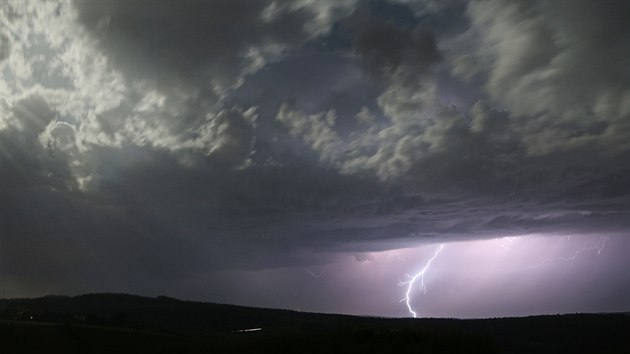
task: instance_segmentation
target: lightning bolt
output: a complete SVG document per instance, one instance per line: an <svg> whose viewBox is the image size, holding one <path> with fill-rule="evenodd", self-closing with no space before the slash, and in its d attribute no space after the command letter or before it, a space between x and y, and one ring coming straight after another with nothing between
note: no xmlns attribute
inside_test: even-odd
<svg viewBox="0 0 630 354"><path fill-rule="evenodd" d="M422 291L426 294L428 290L426 286L424 281L424 277L426 273L429 269L432 263L445 246L441 243L436 249L431 257L420 271L413 276L407 275L410 279L408 281L399 283L400 286L407 285L407 290L405 294L405 298L402 299L401 302L405 302L409 312L411 313L414 318L416 318L417 314L412 308L410 302L411 301L410 297L413 290L417 282L419 282L419 286Z"/></svg>
<svg viewBox="0 0 630 354"><path fill-rule="evenodd" d="M310 275L314 278L320 278L327 270L326 268L319 272L315 272L310 269L306 267L302 268Z"/></svg>
<svg viewBox="0 0 630 354"><path fill-rule="evenodd" d="M432 255L421 270L413 276L407 274L408 280L403 282L399 282L399 286L407 286L404 298L399 301L405 303L410 314L416 319L417 314L413 309L411 305L411 299L412 291L418 287L426 294L428 291L424 278L432 263L436 259L438 255L444 248L444 244L440 244L435 250ZM590 253L600 255L604 250L607 242L610 238L607 236L600 236L598 240L592 242L590 246L581 248L577 250L569 256L550 258L544 260L539 264L526 267L523 270L527 269L538 268L550 263L557 262L568 262L574 260L585 253ZM512 243L517 239L511 237L504 240L498 240L500 248L511 248ZM567 236L567 240L571 240L571 236Z"/></svg>
<svg viewBox="0 0 630 354"><path fill-rule="evenodd" d="M529 269L538 268L543 266L549 263L561 261L565 261L565 262L573 260L582 254L588 252L593 253L599 255L604 250L606 242L610 239L606 236L600 236L600 238L589 247L585 247L574 252L574 254L570 256L566 257L558 257L546 259L539 264L527 267Z"/></svg>
<svg viewBox="0 0 630 354"><path fill-rule="evenodd" d="M388 256L387 261L390 262L395 258L399 260L400 261L407 261L407 259L401 256L400 252L399 252L395 250L392 250L388 252Z"/></svg>

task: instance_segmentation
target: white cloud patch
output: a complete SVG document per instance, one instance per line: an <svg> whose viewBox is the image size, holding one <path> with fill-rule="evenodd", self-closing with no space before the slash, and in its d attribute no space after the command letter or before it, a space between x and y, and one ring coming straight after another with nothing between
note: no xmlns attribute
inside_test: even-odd
<svg viewBox="0 0 630 354"><path fill-rule="evenodd" d="M350 13L354 2L330 3L303 1L290 4L254 2L187 2L183 4L160 1L142 4L123 1L93 2L7 2L2 4L0 19L4 27L0 36L0 130L23 126L22 118L12 113L17 102L27 102L34 97L42 98L53 116L38 140L52 153L64 156L78 179L85 182L89 171L78 172L95 165L89 152L95 147L122 148L129 144L160 149L175 153L192 152L212 157L238 168L249 165L255 139L255 112L254 108L224 107L222 100L228 92L241 84L244 78L282 56L286 51L328 31L336 19ZM250 27L232 26L237 22Z"/></svg>
<svg viewBox="0 0 630 354"><path fill-rule="evenodd" d="M320 154L321 159L325 161L334 163L338 158L341 140L334 129L336 115L334 111L324 112L310 115L303 112L289 104L286 103L281 106L277 115L276 120L285 125L288 129L291 136L300 138L310 145L314 151Z"/></svg>

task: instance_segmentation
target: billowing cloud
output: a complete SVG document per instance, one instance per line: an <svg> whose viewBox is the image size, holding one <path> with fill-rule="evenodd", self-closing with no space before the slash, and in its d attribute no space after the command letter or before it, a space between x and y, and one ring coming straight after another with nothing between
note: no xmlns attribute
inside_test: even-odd
<svg viewBox="0 0 630 354"><path fill-rule="evenodd" d="M630 29L624 14L630 10L629 4L623 1L525 2L478 1L469 3L466 14L472 26L454 42L452 60L454 73L463 77L479 76L489 97L516 117L520 117L518 124L528 151L533 154L544 154L555 151L585 147L592 149L616 150L628 148L625 138L630 131L628 124L630 113L630 92L627 85L630 75L627 59L630 54L627 35Z"/></svg>
<svg viewBox="0 0 630 354"><path fill-rule="evenodd" d="M334 160L338 154L340 139L334 128L336 117L335 111L330 111L312 115L308 115L292 107L290 103L285 103L280 108L276 120L288 127L290 136L297 137L311 145L312 149L319 153L323 160Z"/></svg>
<svg viewBox="0 0 630 354"><path fill-rule="evenodd" d="M379 81L384 87L383 91L376 101L387 121L379 126L375 123L366 125L360 123L373 121L371 112L365 106L356 116L358 124L363 130L354 131L344 144L340 143L333 128L332 112L322 113L308 117L294 108L293 113L288 113L288 106L283 106L278 114L277 120L286 124L295 136L297 123L307 140L324 134L330 143L324 145L327 150L335 145L347 147L326 151L324 160L330 162L345 173L353 173L368 170L376 173L383 180L398 177L409 170L414 162L432 143L426 141L423 130L435 122L427 115L435 108L435 78L432 70L439 61L440 57L433 34L420 27L409 29L400 28L390 23L375 20L360 14L354 21L354 52L360 65L368 75Z"/></svg>
<svg viewBox="0 0 630 354"><path fill-rule="evenodd" d="M351 1L338 5L301 2L285 5L272 2L188 2L177 4L165 1L153 2L150 6L123 1L91 2L80 1L75 3L22 4L10 3L4 4L3 21L7 23L8 34L3 34L2 47L3 56L8 58L3 65L4 82L16 82L8 89L4 105L10 108L15 102L34 96L43 98L55 115L47 132L48 136L60 123L74 131L74 143L83 154L94 146L122 147L125 143L176 151L187 150L208 155L219 153L232 156L234 165L240 166L248 160L253 142L253 108L223 107L222 99L229 90L239 86L246 75L254 73L270 61L277 60L289 49L301 46L308 40L327 32L336 18L345 14L352 6ZM238 150L250 147L248 152L227 153L220 145L225 143ZM7 113L3 119L5 125L12 119ZM250 27L232 26L237 22Z"/></svg>

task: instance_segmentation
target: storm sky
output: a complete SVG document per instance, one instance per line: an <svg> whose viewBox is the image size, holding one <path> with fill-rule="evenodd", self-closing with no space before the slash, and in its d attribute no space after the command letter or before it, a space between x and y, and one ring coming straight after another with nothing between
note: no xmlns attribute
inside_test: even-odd
<svg viewBox="0 0 630 354"><path fill-rule="evenodd" d="M404 303L406 277L422 269L438 245L445 245L426 275L427 292L413 288L411 301L419 316L479 317L547 313L630 310L630 104L630 2L624 0L492 1L425 0L167 1L6 1L0 3L0 298L95 292L125 292L248 305L383 316L410 316Z"/></svg>

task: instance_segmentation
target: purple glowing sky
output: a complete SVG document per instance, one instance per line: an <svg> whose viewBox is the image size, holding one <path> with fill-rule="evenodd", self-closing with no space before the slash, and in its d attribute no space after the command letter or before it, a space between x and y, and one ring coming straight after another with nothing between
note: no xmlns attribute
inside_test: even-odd
<svg viewBox="0 0 630 354"><path fill-rule="evenodd" d="M411 304L420 317L445 317L472 318L502 316L518 316L551 313L599 312L625 311L630 305L627 295L630 290L630 282L625 271L630 265L630 261L625 251L630 245L630 241L626 237L593 235L585 236L524 235L520 237L511 237L446 243L425 275L426 294L417 287L411 293ZM193 298L207 297L214 300L267 307L280 307L305 311L330 312L389 317L411 317L403 301L407 285L399 284L423 267L436 249L437 244L426 244L419 247L361 254L337 254L332 262L307 268L313 275L303 268L290 268L259 271L209 273L192 281L208 283L207 291L187 295ZM172 295L187 296L175 291Z"/></svg>

